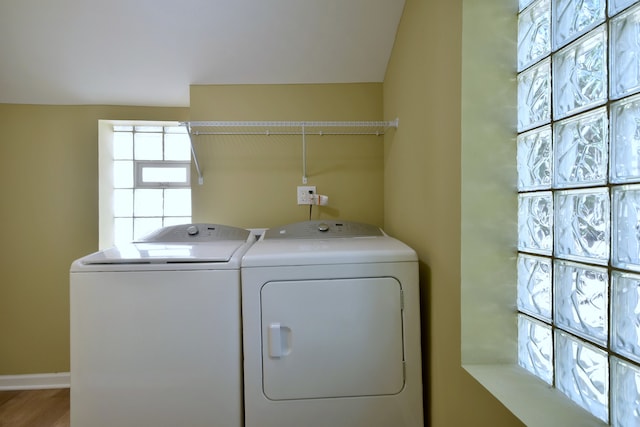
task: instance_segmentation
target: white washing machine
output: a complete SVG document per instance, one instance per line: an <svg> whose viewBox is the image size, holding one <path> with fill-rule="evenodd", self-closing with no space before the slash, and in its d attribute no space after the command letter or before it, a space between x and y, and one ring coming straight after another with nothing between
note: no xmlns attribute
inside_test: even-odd
<svg viewBox="0 0 640 427"><path fill-rule="evenodd" d="M101 251L77 260L72 264L70 276L71 378L71 427L153 427L200 426L241 427L243 418L242 387L240 272L241 258L256 238L245 229L213 224L194 224L163 228L138 242Z"/></svg>
<svg viewBox="0 0 640 427"><path fill-rule="evenodd" d="M411 248L375 227L358 223L334 221L309 221L270 229L244 255L242 266L245 420L245 427L423 427L418 271L417 255Z"/></svg>

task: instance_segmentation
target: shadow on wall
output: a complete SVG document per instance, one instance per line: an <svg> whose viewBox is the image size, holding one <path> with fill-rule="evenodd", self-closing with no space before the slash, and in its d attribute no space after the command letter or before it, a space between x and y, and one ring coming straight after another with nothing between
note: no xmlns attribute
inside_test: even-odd
<svg viewBox="0 0 640 427"><path fill-rule="evenodd" d="M431 340L429 324L429 304L432 299L431 290L431 269L424 261L419 261L420 302L421 318L421 340L422 362L423 403L423 408L425 425L429 425L429 409L431 406L431 401L429 381L430 377L430 365L429 360L431 345Z"/></svg>

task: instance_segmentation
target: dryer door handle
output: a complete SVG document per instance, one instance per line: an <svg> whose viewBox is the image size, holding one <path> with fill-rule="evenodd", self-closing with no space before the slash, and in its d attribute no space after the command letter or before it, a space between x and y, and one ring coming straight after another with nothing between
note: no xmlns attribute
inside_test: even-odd
<svg viewBox="0 0 640 427"><path fill-rule="evenodd" d="M272 358L280 358L288 355L291 351L291 329L276 322L277 323L270 323L268 329L268 338L269 356Z"/></svg>

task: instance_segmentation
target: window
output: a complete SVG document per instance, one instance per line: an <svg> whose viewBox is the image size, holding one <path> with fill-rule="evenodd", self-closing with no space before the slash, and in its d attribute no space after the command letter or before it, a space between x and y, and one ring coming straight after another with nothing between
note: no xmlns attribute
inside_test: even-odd
<svg viewBox="0 0 640 427"><path fill-rule="evenodd" d="M132 241L160 227L191 222L190 158L191 152L189 137L185 128L176 123L135 123L107 122L101 123L100 142L100 247L102 248Z"/></svg>
<svg viewBox="0 0 640 427"><path fill-rule="evenodd" d="M598 418L615 426L640 426L640 42L640 1L618 0L520 0L518 23L518 120L517 157L518 179L518 361L520 365L560 391Z"/></svg>

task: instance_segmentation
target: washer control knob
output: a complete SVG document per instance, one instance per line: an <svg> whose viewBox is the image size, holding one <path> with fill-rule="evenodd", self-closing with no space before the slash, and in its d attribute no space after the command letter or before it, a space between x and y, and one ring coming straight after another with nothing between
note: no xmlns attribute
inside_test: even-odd
<svg viewBox="0 0 640 427"><path fill-rule="evenodd" d="M196 226L192 225L187 228L187 234L191 236L194 236L198 234L199 232L198 228Z"/></svg>
<svg viewBox="0 0 640 427"><path fill-rule="evenodd" d="M321 232L325 232L329 230L329 225L325 223L320 223L318 226L318 230Z"/></svg>

